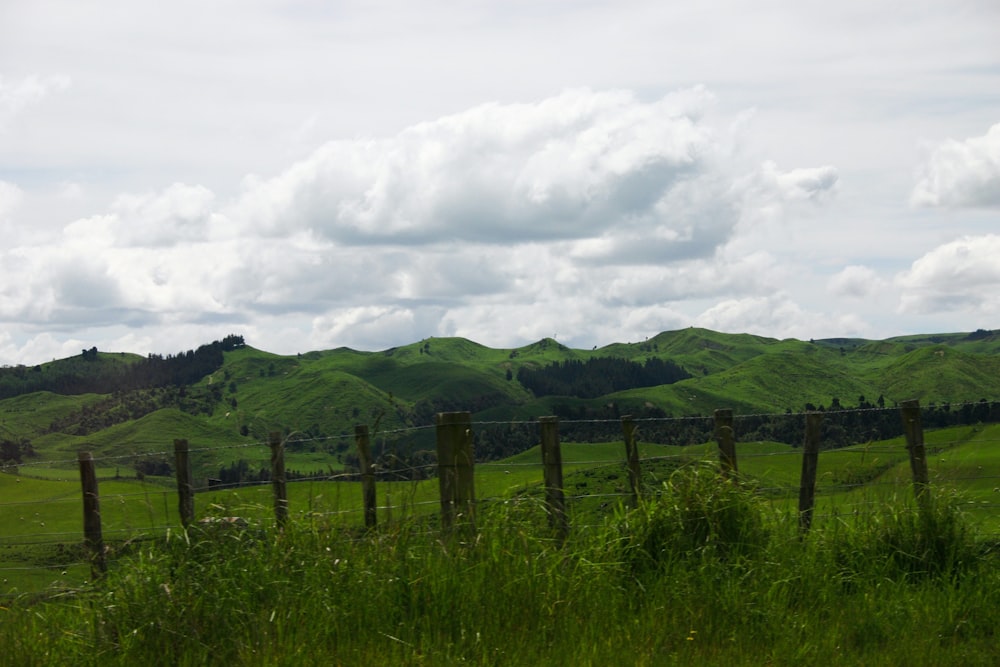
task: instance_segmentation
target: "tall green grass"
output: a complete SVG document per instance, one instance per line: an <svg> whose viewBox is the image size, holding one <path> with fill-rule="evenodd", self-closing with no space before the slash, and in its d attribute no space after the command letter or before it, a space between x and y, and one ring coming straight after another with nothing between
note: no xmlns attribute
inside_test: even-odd
<svg viewBox="0 0 1000 667"><path fill-rule="evenodd" d="M283 534L265 526L192 528L140 546L115 562L106 577L69 596L40 603L20 598L0 607L0 661L9 664L344 665L570 665L773 664L892 665L995 664L994 634L1000 620L1000 575L991 545L976 537L954 504L942 501L922 514L903 501L886 504L874 517L844 515L803 537L793 515L776 509L746 485L721 479L705 465L680 467L634 510L619 509L602 525L576 530L562 547L548 531L540 504L529 495L481 505L475 532L440 533L429 520L394 523L373 532L346 530L320 520L294 522Z"/></svg>

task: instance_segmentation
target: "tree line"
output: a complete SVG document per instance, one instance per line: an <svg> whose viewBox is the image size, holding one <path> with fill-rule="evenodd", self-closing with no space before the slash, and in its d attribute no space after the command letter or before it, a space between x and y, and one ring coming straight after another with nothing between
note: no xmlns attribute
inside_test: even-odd
<svg viewBox="0 0 1000 667"><path fill-rule="evenodd" d="M37 456L29 440L22 438L12 439L8 438L4 438L0 440L0 466L15 465L22 463L25 457L33 457Z"/></svg>
<svg viewBox="0 0 1000 667"><path fill-rule="evenodd" d="M714 416L708 415L673 418L662 409L648 405L622 405L615 401L598 405L566 402L553 404L551 412L560 418L560 437L563 441L582 442L614 442L622 439L621 416L628 414L635 420L637 440L667 445L688 446L714 441ZM860 395L856 404L850 405L835 397L826 405L807 404L804 409L824 413L821 429L821 441L823 449L834 449L867 442L901 437L904 433L901 417L895 406L887 407L883 396L872 402ZM400 478L423 479L429 474L427 466L436 460L432 431L421 431L386 442L377 442L375 455L380 461L380 470ZM473 432L475 457L480 461L497 460L513 456L538 444L538 423L534 420L476 425ZM803 444L805 415L788 410L785 414L736 415L735 424L737 442L772 441L797 447ZM922 422L926 429L1000 422L1000 401L981 400L957 405L946 403L931 403L922 407ZM357 456L347 452L342 459L349 469L357 469Z"/></svg>
<svg viewBox="0 0 1000 667"><path fill-rule="evenodd" d="M107 394L117 391L126 391L192 384L222 367L224 360L223 353L246 346L243 336L232 334L222 339L175 355L149 354L146 358L131 360L121 354L119 360L110 355L100 355L96 347L83 350L79 356L32 367L22 366L0 368L0 400L28 393L46 391L66 395L77 395L86 393Z"/></svg>
<svg viewBox="0 0 1000 667"><path fill-rule="evenodd" d="M170 386L122 391L116 391L110 395L71 411L53 420L43 432L48 433L63 433L71 435L88 435L117 424L139 419L160 409L175 408L187 414L212 416L216 406L223 398L221 385L215 384L205 387Z"/></svg>
<svg viewBox="0 0 1000 667"><path fill-rule="evenodd" d="M669 384L692 377L690 373L674 362L657 358L649 358L643 363L615 357L594 357L585 361L567 360L536 368L525 365L518 370L517 377L518 382L537 396L571 396L581 398L595 398L623 390Z"/></svg>

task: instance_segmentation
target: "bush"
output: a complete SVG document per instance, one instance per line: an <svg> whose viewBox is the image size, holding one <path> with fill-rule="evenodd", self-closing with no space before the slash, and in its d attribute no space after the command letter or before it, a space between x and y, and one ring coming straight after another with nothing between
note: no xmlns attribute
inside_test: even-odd
<svg viewBox="0 0 1000 667"><path fill-rule="evenodd" d="M616 518L612 529L617 535L610 542L617 553L618 560L634 573L658 569L678 559L704 558L731 561L759 552L767 543L769 535L765 524L761 502L752 491L738 482L721 477L715 469L707 466L693 465L676 470L663 485L660 494L642 502L638 508Z"/></svg>
<svg viewBox="0 0 1000 667"><path fill-rule="evenodd" d="M843 575L853 577L866 573L875 573L879 576L894 579L944 576L950 578L960 575L979 561L980 551L968 522L955 503L944 499L929 502L922 510L905 506L899 502L888 502L880 512L859 519L853 530L833 531L827 538L837 566Z"/></svg>

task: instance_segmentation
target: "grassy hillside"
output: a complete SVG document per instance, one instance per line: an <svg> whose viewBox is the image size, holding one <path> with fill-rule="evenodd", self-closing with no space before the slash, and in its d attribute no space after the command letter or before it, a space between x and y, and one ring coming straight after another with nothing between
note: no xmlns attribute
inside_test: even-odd
<svg viewBox="0 0 1000 667"><path fill-rule="evenodd" d="M862 395L872 402L880 395L888 406L910 398L941 404L1000 398L1000 336L989 332L920 335L873 341L860 339L784 340L691 328L663 333L639 343L618 343L591 350L571 349L550 338L515 349L493 349L462 338L433 338L383 351L366 352L342 348L291 356L276 355L247 346L224 352L222 366L181 392L181 399L149 414L78 435L49 428L63 416L87 410L113 396L112 392L71 395L42 391L0 400L0 439L28 439L42 460L72 459L79 449L90 449L99 457L169 450L175 437L206 444L263 442L271 430L318 439L350 439L356 423L377 424L382 434L410 427L429 425L437 411L471 410L478 421L524 420L562 410L595 415L650 411L671 416L706 415L718 408L731 408L738 414L799 412L809 404L828 407L836 397L843 406L855 405ZM609 356L641 363L652 358L675 362L694 376L675 384L631 389L592 399L564 396L536 397L516 380L519 368ZM108 373L108 369L137 361L130 355L100 353L46 364L39 369L7 369L9 378L41 374ZM209 475L213 467L234 462L245 453L233 448L230 461L203 462L200 474ZM311 469L323 466L311 460Z"/></svg>
<svg viewBox="0 0 1000 667"><path fill-rule="evenodd" d="M0 400L0 438L23 438L34 439L44 433L51 423L59 417L98 401L103 397L95 394L63 395L45 391L22 395L4 400Z"/></svg>
<svg viewBox="0 0 1000 667"><path fill-rule="evenodd" d="M951 402L975 401L984 398L991 400L997 396L992 391L1000 374L1000 356L993 354L977 354L969 352L961 347L951 347L943 345L934 345L907 352L894 358L891 364L882 364L877 373L870 373L871 381L889 398L900 401L906 396L924 401Z"/></svg>
<svg viewBox="0 0 1000 667"><path fill-rule="evenodd" d="M284 357L244 346L224 352L219 366L193 384L167 390L25 393L0 400L0 440L30 441L35 454L0 473L0 615L0 633L9 660L22 664L93 662L92 646L114 663L327 663L332 659L390 664L612 664L624 658L637 664L795 664L827 661L833 664L992 664L1000 585L995 568L1000 428L992 402L1000 401L1000 338L989 331L886 339L779 340L691 328L593 350L572 350L549 338L517 349L492 349L461 338L435 338L377 353L340 349ZM251 529L224 533L179 531L172 448L175 437L190 442L197 487L238 463L252 472L269 469L268 433L287 436L286 469L339 477L353 451L353 425L369 424L376 449L433 449L433 413L454 408L474 411L478 539L468 542L439 539L439 480L388 481L393 456L379 458L378 531L362 534L360 484L319 478L288 483L290 526L274 532L273 492L269 483L203 490L195 498L196 516L244 516ZM801 449L773 428L775 422L800 438L805 404L853 406L863 399L888 406L911 397L971 417L958 426L925 432L933 496L943 513L931 523L916 521L906 446L901 438L862 437L820 454L813 531L806 540L796 535ZM633 388L595 398L535 396L517 381L517 370L598 357L671 360L694 375L675 384ZM579 415L577 430L600 421L611 434L602 442L563 442L564 483L572 535L559 548L546 522L536 425L524 420L560 412ZM77 454L80 450L94 452L100 486L102 524L112 566L106 581L92 585L82 542ZM709 418L717 407L734 410L740 484L718 481ZM644 495L653 501L626 513L630 491L617 415L645 411L657 419L637 420ZM106 374L131 357L93 352L51 367L83 388L94 378L73 375L82 368ZM894 410L825 413L824 439L845 431L853 418L866 413L900 423ZM712 525L705 543L692 544L693 530L670 513L689 510ZM8 389L50 370L8 369ZM52 586L75 593L35 606L32 595ZM515 456L480 457L506 438L519 444ZM734 510L750 533L719 538ZM658 428L682 435L666 445L651 442ZM155 407L122 420L125 410L144 405ZM481 615L482 608L506 608L507 614ZM695 494L678 495L689 482Z"/></svg>

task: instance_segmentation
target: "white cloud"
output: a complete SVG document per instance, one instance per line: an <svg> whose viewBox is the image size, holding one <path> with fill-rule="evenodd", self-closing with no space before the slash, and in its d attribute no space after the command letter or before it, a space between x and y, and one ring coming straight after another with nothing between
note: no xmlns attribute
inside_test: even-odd
<svg viewBox="0 0 1000 667"><path fill-rule="evenodd" d="M611 227L690 226L699 220L669 218L672 198L690 201L689 181L712 168L718 149L712 129L699 121L699 107L711 103L709 93L700 88L646 103L625 91L595 92L581 88L532 104L491 104L409 127L390 139L330 142L274 179L248 181L243 199L227 214L267 234L280 234L292 229L310 229L320 235L345 244L412 244L451 240L510 243L523 241L586 238Z"/></svg>
<svg viewBox="0 0 1000 667"><path fill-rule="evenodd" d="M79 340L71 337L60 340L48 332L35 335L20 345L16 344L8 334L0 331L0 358L15 360L19 363L23 360L32 364L36 364L77 355L87 346Z"/></svg>
<svg viewBox="0 0 1000 667"><path fill-rule="evenodd" d="M820 167L808 168L799 168L784 172L779 171L775 162L767 161L761 165L759 176L762 182L770 189L776 192L781 200L789 201L816 200L832 191L838 182L838 174L836 168L828 165Z"/></svg>
<svg viewBox="0 0 1000 667"><path fill-rule="evenodd" d="M741 222L745 226L756 226L786 219L790 212L801 212L807 204L821 205L836 193L839 180L838 170L833 165L805 168L795 168L788 171L781 171L775 162L769 160L762 163L753 171L743 176L734 183L734 191L742 197L741 208L744 218Z"/></svg>
<svg viewBox="0 0 1000 667"><path fill-rule="evenodd" d="M708 90L696 86L646 102L627 91L574 90L530 104L489 104L407 128L385 139L329 142L271 179L248 176L238 197L222 201L208 186L175 183L158 191L119 194L105 211L75 219L57 238L0 251L1 319L39 327L106 329L104 341L161 340L144 332L167 325L195 332L215 323L243 331L253 328L277 345L292 347L291 336L275 337L272 330L299 330L313 345L346 344L369 349L429 335L461 335L514 345L562 330L566 340L586 344L625 328L647 335L691 321L685 302L740 298L780 289L787 272L769 251L743 249L737 241L743 221L778 218L801 201L820 202L838 181L833 167L781 171L772 163L738 159L738 137L729 129L719 133L706 119L715 102Z"/></svg>
<svg viewBox="0 0 1000 667"><path fill-rule="evenodd" d="M937 145L920 168L918 181L911 195L911 203L920 206L964 207L1000 207L1000 122L991 127L984 136L973 137L960 141L950 139Z"/></svg>
<svg viewBox="0 0 1000 667"><path fill-rule="evenodd" d="M730 332L736 324L744 331L770 334L776 331L784 331L803 325L808 319L806 313L784 291L766 296L755 296L739 299L726 299L709 308L696 318L696 324L702 327Z"/></svg>
<svg viewBox="0 0 1000 667"><path fill-rule="evenodd" d="M867 266L851 265L846 267L830 278L827 284L828 289L833 295L851 298L865 298L881 289L884 284L883 279L873 270Z"/></svg>
<svg viewBox="0 0 1000 667"><path fill-rule="evenodd" d="M794 337L803 340L816 337L829 337L833 335L857 335L869 329L869 325L860 316L851 313L841 314L834 312L817 312L806 310L787 293L782 291L770 295L724 300L711 307L695 318L695 325L716 330L744 332L780 338Z"/></svg>
<svg viewBox="0 0 1000 667"><path fill-rule="evenodd" d="M361 306L334 310L313 320L309 341L316 349L327 349L334 346L346 346L358 349L384 349L404 342L413 342L430 335L449 335L441 327L444 310L437 308L414 309L403 306Z"/></svg>
<svg viewBox="0 0 1000 667"><path fill-rule="evenodd" d="M897 275L895 282L901 291L899 310L903 313L932 313L944 311L968 311L983 316L995 316L1000 313L1000 263L996 262L1000 254L1000 235L990 234L981 236L967 236L937 247L915 261L910 269Z"/></svg>
<svg viewBox="0 0 1000 667"><path fill-rule="evenodd" d="M199 241L208 239L215 194L203 186L191 186L181 183L175 183L159 194L122 195L113 203L112 210L116 218L115 241L120 245L142 246L146 247L168 245L183 241Z"/></svg>
<svg viewBox="0 0 1000 667"><path fill-rule="evenodd" d="M699 320L734 330L758 329L773 335L846 333L873 317L890 320L875 267L908 267L920 253L945 239L994 231L988 211L950 211L946 220L898 206L907 199L939 206L994 206L995 131L963 142L945 142L929 153L917 189L909 178L916 137L975 136L995 122L997 6L981 0L893 7L852 0L840 4L767 3L749 10L730 0L713 0L700 12L662 2L531 3L307 4L243 3L235 23L227 3L200 6L185 0L155 9L37 0L0 21L0 144L0 228L0 327L9 334L3 355L45 330L104 347L137 345L156 352L194 345L236 330L268 349L286 352L346 343L367 349L453 333L510 345L557 333L564 342L631 340ZM922 320L892 316L889 326L917 328ZM965 297L956 283L948 298Z"/></svg>

